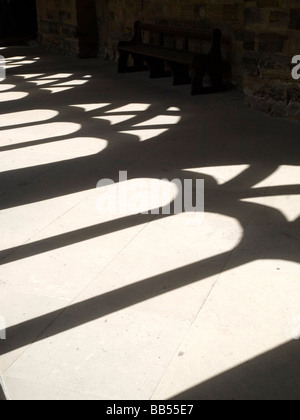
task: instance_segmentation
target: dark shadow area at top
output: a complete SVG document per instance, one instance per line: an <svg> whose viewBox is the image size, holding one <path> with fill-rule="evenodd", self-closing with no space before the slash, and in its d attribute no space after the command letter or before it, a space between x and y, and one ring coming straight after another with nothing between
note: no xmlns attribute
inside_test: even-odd
<svg viewBox="0 0 300 420"><path fill-rule="evenodd" d="M234 93L195 98L190 98L188 92L178 89L178 104L173 88L159 82L146 82L142 76L112 76L114 65L106 64L98 71L96 61L82 63L79 68L75 59L57 58L51 66L51 57L43 56L41 61L15 70L6 83L16 84L10 92L28 92L28 97L18 100L9 100L0 104L2 115L38 109L57 110L59 114L50 121L16 124L10 127L2 126L0 132L4 139L5 131L51 123L77 125L76 131L69 134L58 132L55 136L34 137L31 133L15 142L0 146L0 153L11 153L32 147L52 144L58 146L60 141L69 139L71 147L73 137L105 139L109 144L101 153L1 172L0 179L1 191L0 208L4 210L93 189L101 178L108 178L117 181L120 170L128 170L129 179L141 178L168 179L205 179L206 212L230 217L238 221L243 230L243 237L235 248L212 257L135 283L8 328L6 341L0 343L0 354L5 354L36 341L55 335L147 300L258 259L285 260L299 263L300 218L290 222L277 208L241 201L253 197L293 196L300 193L300 186L291 178L291 185L283 186L277 185L252 188L273 174L283 165L300 165L299 124L258 115L243 107L240 96ZM0 264L3 265L134 226L163 217L134 215L87 227L0 251ZM64 79L72 89L53 95L37 86L34 90L30 81L41 80L41 76L35 78L34 74L50 75L56 80L57 73L72 73ZM213 176L186 169L224 166L247 165L241 174L220 185ZM143 142L138 138L138 129L169 130ZM151 120L161 115L170 117L181 116L177 124L151 124ZM118 108L135 103L149 104L149 108L141 112L129 111L119 112ZM109 116L132 116L127 120L111 126L108 121L96 119ZM215 384L206 384L189 392L212 395ZM240 379L229 373L215 380L221 384L228 378L237 389ZM72 106L98 103L104 105L88 112ZM84 86L72 84L72 80L82 80L89 74L93 76ZM254 360L249 369L256 370L261 364ZM257 222L248 228L249 219L255 215ZM294 356L294 345L286 347ZM57 81L50 81L48 87L55 87ZM287 381L283 395L289 394ZM170 109L179 104L181 109L176 111ZM29 79L16 76L28 73ZM12 56L19 52L9 51Z"/></svg>
<svg viewBox="0 0 300 420"><path fill-rule="evenodd" d="M37 17L36 4L35 0L0 0L0 46L15 45L16 42L30 40L36 38L37 32Z"/></svg>

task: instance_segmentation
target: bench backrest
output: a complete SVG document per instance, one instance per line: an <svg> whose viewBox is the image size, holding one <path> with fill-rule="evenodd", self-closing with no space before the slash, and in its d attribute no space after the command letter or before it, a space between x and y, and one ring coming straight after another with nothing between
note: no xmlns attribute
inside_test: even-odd
<svg viewBox="0 0 300 420"><path fill-rule="evenodd" d="M203 31L205 30L190 29L160 25L156 25L140 22L136 22L135 27L135 40L137 44L142 44L153 45L185 51L192 51L197 53L204 52L209 52L213 48L220 49L221 45L228 44L229 40L222 38L222 32L218 29Z"/></svg>

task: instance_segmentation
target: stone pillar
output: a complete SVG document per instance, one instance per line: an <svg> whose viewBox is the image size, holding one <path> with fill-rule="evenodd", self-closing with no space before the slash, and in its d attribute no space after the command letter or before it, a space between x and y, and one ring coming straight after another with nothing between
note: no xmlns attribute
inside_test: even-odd
<svg viewBox="0 0 300 420"><path fill-rule="evenodd" d="M246 95L246 100L249 105L273 115L300 119L300 86L299 81L293 80L291 73L292 61L293 57L300 54L300 5L298 0L256 0L246 4L244 12L244 51L240 69L243 73L243 88Z"/></svg>
<svg viewBox="0 0 300 420"><path fill-rule="evenodd" d="M97 24L95 0L36 0L37 4L38 23L39 33L39 40L48 46L58 49L62 52L77 55L80 57L85 57L96 56L98 48Z"/></svg>
<svg viewBox="0 0 300 420"><path fill-rule="evenodd" d="M76 0L77 24L77 35L79 43L78 45L79 49L79 56L82 58L92 57L97 56L98 52L98 32L97 17L96 4L95 0Z"/></svg>

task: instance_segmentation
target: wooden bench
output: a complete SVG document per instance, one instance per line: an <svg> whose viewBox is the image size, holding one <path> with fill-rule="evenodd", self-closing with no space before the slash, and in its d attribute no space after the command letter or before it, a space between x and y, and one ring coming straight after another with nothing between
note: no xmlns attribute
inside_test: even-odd
<svg viewBox="0 0 300 420"><path fill-rule="evenodd" d="M225 72L229 73L230 63L224 60L222 55L221 46L224 42L222 36L222 32L218 29L208 31L189 29L177 28L166 26L152 25L140 22L136 22L134 29L134 36L132 40L128 42L121 41L118 47L120 56L119 57L118 69L119 73L124 73L136 71L142 71L150 69L150 77L153 78L165 77L173 74L173 79L174 85L178 85L192 83L192 95L223 91L225 88L223 77ZM208 74L210 81L210 86L204 86L204 76ZM166 63L171 71L166 71ZM224 40L227 45L229 40ZM132 64L130 65L130 56Z"/></svg>

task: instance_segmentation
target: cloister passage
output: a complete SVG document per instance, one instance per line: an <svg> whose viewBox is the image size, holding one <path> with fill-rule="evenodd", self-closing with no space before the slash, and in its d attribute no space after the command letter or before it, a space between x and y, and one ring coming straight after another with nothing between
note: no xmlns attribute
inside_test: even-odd
<svg viewBox="0 0 300 420"><path fill-rule="evenodd" d="M186 86L173 88L168 79L149 80L146 73L117 75L115 64L97 59L81 61L28 47L1 48L0 54L6 57L7 79L0 82L0 187L0 297L1 333L6 339L0 340L0 371L8 398L13 399L221 399L298 399L300 386L300 289L299 284L300 164L299 122L274 118L246 108L242 95L234 91L192 98ZM161 210L181 193L171 180L204 180L205 214L189 211L167 214ZM122 187L133 193L132 201L146 203L142 213L135 214L129 206L107 211L105 205L115 200ZM149 200L149 185L167 193ZM119 172L127 172L128 178L120 187ZM98 184L105 179L114 182L109 185Z"/></svg>

